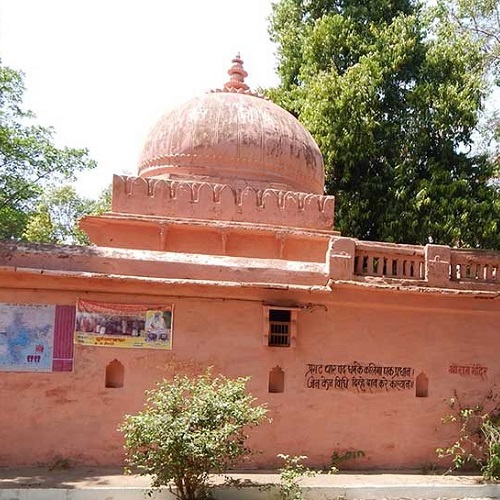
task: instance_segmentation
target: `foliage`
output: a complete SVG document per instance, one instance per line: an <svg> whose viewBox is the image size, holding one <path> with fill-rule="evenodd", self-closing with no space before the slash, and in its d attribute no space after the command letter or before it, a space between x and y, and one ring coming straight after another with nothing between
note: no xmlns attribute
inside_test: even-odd
<svg viewBox="0 0 500 500"><path fill-rule="evenodd" d="M450 24L456 30L466 34L479 43L486 56L486 60L494 74L498 74L500 67L500 2L497 0L438 0L432 10L433 14L441 20Z"/></svg>
<svg viewBox="0 0 500 500"><path fill-rule="evenodd" d="M362 450L348 450L344 452L340 452L336 450L331 454L331 468L338 471L340 469L340 465L348 461L353 460L360 458L365 457L365 452Z"/></svg>
<svg viewBox="0 0 500 500"><path fill-rule="evenodd" d="M67 185L59 187L48 187L41 195L34 212L28 219L22 238L27 241L41 243L64 244L90 244L87 235L79 229L77 223L80 218L90 214L97 215L110 209L111 202L110 197L110 189L103 191L97 200L89 199L78 195L74 187Z"/></svg>
<svg viewBox="0 0 500 500"><path fill-rule="evenodd" d="M449 403L452 413L443 419L443 423L458 426L458 437L450 446L436 449L439 458L451 458L452 464L451 470L456 470L471 465L480 469L485 479L500 479L500 405L497 401L497 395L491 390L482 401L473 405L463 405L456 393Z"/></svg>
<svg viewBox="0 0 500 500"><path fill-rule="evenodd" d="M257 425L262 421L267 410L262 406L254 406L255 400L245 389L247 378L230 379L220 375L214 378L209 370L202 375L192 378L176 375L173 380L165 380L159 383L156 389L146 392L147 400L144 410L136 415L126 415L120 430L124 433L127 465L138 468L141 474L149 474L153 476L152 487L175 484L176 489L171 492L180 500L195 500L205 498L208 493L208 477L211 472L221 473L237 460L247 455L249 451L245 444L248 429Z"/></svg>
<svg viewBox="0 0 500 500"><path fill-rule="evenodd" d="M34 114L21 108L24 89L22 74L0 63L0 239L21 238L29 219L36 210L36 206L45 187L58 184L65 180L73 180L76 173L94 167L95 163L88 157L88 153L85 149L59 148L54 145L53 129L33 124Z"/></svg>
<svg viewBox="0 0 500 500"><path fill-rule="evenodd" d="M485 419L481 428L484 435L484 439L486 446L487 459L481 470L485 479L492 480L500 480L500 415L496 415L494 422L491 418Z"/></svg>
<svg viewBox="0 0 500 500"><path fill-rule="evenodd" d="M467 35L478 44L484 56L489 81L498 86L500 82L500 0L438 0L431 10L434 16L450 29ZM478 132L477 147L489 155L496 168L495 175L497 182L500 177L500 114L495 102L498 98L495 91L486 104Z"/></svg>
<svg viewBox="0 0 500 500"><path fill-rule="evenodd" d="M315 472L304 466L302 462L307 459L307 456L292 456L283 454L279 454L278 457L284 461L283 467L279 469L280 476L279 493L279 500L302 500L304 497L299 482L304 476L314 476Z"/></svg>
<svg viewBox="0 0 500 500"><path fill-rule="evenodd" d="M343 234L366 239L424 244L430 242L460 246L500 248L500 194L490 182L495 168L485 155L472 154L471 148L487 89L485 78L485 57L478 43L468 35L439 20L413 0L338 0L281 0L275 4L269 31L278 48L280 86L269 91L270 97L298 117L318 142L325 160L327 193L336 195L336 226Z"/></svg>
<svg viewBox="0 0 500 500"><path fill-rule="evenodd" d="M487 453L487 458L486 462L483 466L482 471L484 478L490 480L500 480L500 417L498 414L493 422L490 415L490 417L483 422L481 429L484 436Z"/></svg>

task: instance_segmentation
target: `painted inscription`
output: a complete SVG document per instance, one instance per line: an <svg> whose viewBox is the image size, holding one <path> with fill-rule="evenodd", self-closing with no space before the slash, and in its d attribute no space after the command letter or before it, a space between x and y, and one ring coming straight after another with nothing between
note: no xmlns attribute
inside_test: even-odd
<svg viewBox="0 0 500 500"><path fill-rule="evenodd" d="M451 364L449 368L449 374L456 374L464 376L477 376L483 378L487 376L488 367L478 364L465 365L461 365Z"/></svg>
<svg viewBox="0 0 500 500"><path fill-rule="evenodd" d="M414 369L410 367L382 366L371 363L360 363L355 361L351 364L307 364L307 369L305 375L305 379L306 387L310 389L331 390L355 390L359 392L390 391L406 390L414 388Z"/></svg>

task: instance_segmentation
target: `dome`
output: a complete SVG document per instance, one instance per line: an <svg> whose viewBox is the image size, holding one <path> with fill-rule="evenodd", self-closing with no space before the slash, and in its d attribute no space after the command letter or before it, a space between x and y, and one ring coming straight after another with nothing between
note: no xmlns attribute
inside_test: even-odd
<svg viewBox="0 0 500 500"><path fill-rule="evenodd" d="M241 59L237 55L229 72L231 78L224 88L193 99L164 115L152 130L147 138L139 163L139 176L199 180L243 186L248 185L260 188L273 187L277 189L322 194L324 187L324 164L319 148L310 134L293 115L271 102L249 91L244 79L247 74L243 68Z"/></svg>

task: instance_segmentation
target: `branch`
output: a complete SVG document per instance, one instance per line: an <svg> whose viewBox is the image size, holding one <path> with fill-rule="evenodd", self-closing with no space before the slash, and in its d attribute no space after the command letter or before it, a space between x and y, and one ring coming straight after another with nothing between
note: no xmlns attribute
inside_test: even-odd
<svg viewBox="0 0 500 500"><path fill-rule="evenodd" d="M28 190L26 186L25 188L14 191L14 193L9 196L1 203L0 204L0 210L4 209L4 208L15 200L15 199L19 197L19 195ZM46 172L42 174L41 174L36 178L33 180L31 184L35 184L37 183L49 175L53 173L54 172Z"/></svg>

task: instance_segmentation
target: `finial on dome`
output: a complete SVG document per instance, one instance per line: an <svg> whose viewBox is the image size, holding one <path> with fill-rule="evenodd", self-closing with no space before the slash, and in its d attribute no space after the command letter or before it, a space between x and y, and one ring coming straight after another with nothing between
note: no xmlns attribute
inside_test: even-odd
<svg viewBox="0 0 500 500"><path fill-rule="evenodd" d="M248 74L243 67L243 61L240 56L240 53L237 53L235 57L231 60L233 64L228 71L230 79L224 86L224 90L231 91L237 91L244 92L249 90L249 86L244 83L244 79L248 76Z"/></svg>

